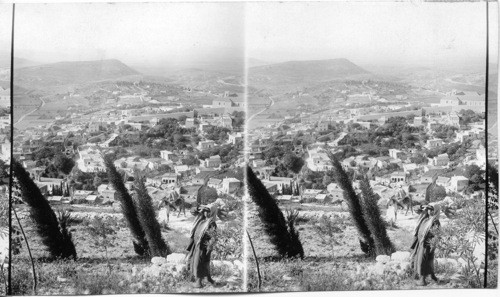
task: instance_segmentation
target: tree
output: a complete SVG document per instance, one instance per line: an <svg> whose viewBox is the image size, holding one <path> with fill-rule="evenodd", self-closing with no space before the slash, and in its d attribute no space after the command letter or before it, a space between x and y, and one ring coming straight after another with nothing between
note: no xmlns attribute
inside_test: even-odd
<svg viewBox="0 0 500 297"><path fill-rule="evenodd" d="M4 161L0 159L0 185L4 184L3 180L8 178L9 176L9 165L4 162Z"/></svg>
<svg viewBox="0 0 500 297"><path fill-rule="evenodd" d="M332 163L334 170L334 177L337 183L343 191L343 195L344 199L347 203L351 217L360 237L360 246L362 251L366 254L372 256L375 254L374 246L374 242L369 229L363 215L363 209L360 201L352 186L352 184L347 174L340 163L332 153L328 151L328 155Z"/></svg>
<svg viewBox="0 0 500 297"><path fill-rule="evenodd" d="M93 181L93 185L96 189L103 183L101 178L99 176L95 176Z"/></svg>
<svg viewBox="0 0 500 297"><path fill-rule="evenodd" d="M471 165L467 166L466 166L464 174L466 178L471 179L474 175L481 174L482 172L481 168L478 166L474 164Z"/></svg>
<svg viewBox="0 0 500 297"><path fill-rule="evenodd" d="M428 160L423 154L419 153L418 153L411 157L410 156L410 161L416 164L426 164Z"/></svg>
<svg viewBox="0 0 500 297"><path fill-rule="evenodd" d="M171 253L161 233L161 228L156 216L156 214L153 205L152 199L149 195L144 182L144 178L137 171L135 175L136 202L139 219L147 240L149 248L149 254L153 257L165 257Z"/></svg>
<svg viewBox="0 0 500 297"><path fill-rule="evenodd" d="M288 229L288 225L282 212L279 208L276 201L269 193L263 184L255 175L252 169L247 165L246 174L248 192L252 200L258 207L258 215L262 222L263 223L265 232L269 235L270 240L281 257L285 257L292 258L297 256L304 257L302 245L299 238L298 233L291 234ZM292 230L294 232L298 231Z"/></svg>
<svg viewBox="0 0 500 297"><path fill-rule="evenodd" d="M67 175L70 173L73 168L75 164L74 160L73 159L66 157L64 154L60 153L55 156L53 163L56 169L61 172Z"/></svg>
<svg viewBox="0 0 500 297"><path fill-rule="evenodd" d="M104 156L104 161L109 181L117 193L117 197L120 202L123 215L128 224L128 225L133 237L133 244L135 252L139 255L147 255L149 251L148 243L145 237L145 233L140 223L136 207L132 198L126 189L122 175L117 170L110 156Z"/></svg>
<svg viewBox="0 0 500 297"><path fill-rule="evenodd" d="M65 220L59 221L49 204L29 175L21 164L17 160L13 159L11 165L21 193L21 198L30 208L30 216L35 223L37 233L42 239L42 243L47 247L52 258L71 258L76 259L77 255L75 247L69 232L66 227Z"/></svg>
<svg viewBox="0 0 500 297"><path fill-rule="evenodd" d="M305 162L302 158L298 157L291 153L287 153L283 158L283 163L286 168L291 171L295 173L299 173Z"/></svg>
<svg viewBox="0 0 500 297"><path fill-rule="evenodd" d="M214 202L218 197L217 190L211 187L206 186L202 186L199 190L198 192L197 199L197 203L200 204L205 205Z"/></svg>
<svg viewBox="0 0 500 297"><path fill-rule="evenodd" d="M377 202L377 198L371 187L368 179L365 175L360 182L360 186L362 193L362 197L363 215L374 241L375 253L377 255L390 255L395 252L395 248L390 239L387 233L384 220L381 215Z"/></svg>
<svg viewBox="0 0 500 297"><path fill-rule="evenodd" d="M200 163L198 159L194 156L193 155L189 155L182 159L182 164L185 165L191 166L194 165L198 165Z"/></svg>

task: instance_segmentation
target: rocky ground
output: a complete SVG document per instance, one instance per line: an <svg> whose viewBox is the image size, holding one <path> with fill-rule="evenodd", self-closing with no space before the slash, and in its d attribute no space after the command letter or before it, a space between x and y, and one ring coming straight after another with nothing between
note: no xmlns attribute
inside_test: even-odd
<svg viewBox="0 0 500 297"><path fill-rule="evenodd" d="M259 261L262 278L262 284L261 291L310 291L335 290L420 289L443 288L459 288L464 286L463 277L460 273L462 267L465 263L452 259L436 258L436 269L439 282L435 283L429 280L427 286L421 288L411 276L409 256L413 233L418 217L416 213L406 215L400 211L395 226L388 226L387 231L397 251L390 256L380 256L376 259L367 258L360 250L357 232L352 223L348 212L339 207L333 206L323 206L302 204L294 207L301 210L297 224L306 257L302 260L281 260L276 257L276 253L267 236L262 236L263 231L254 205L250 206L249 225ZM322 215L330 217L336 217L337 226L339 230L332 238L318 233L314 226ZM253 256L249 255L248 263L250 263L248 284L250 291L258 291L256 268ZM442 226L446 226L450 221L444 216L441 220ZM287 209L286 205L280 208Z"/></svg>
<svg viewBox="0 0 500 297"><path fill-rule="evenodd" d="M120 213L114 212L111 208L97 211L87 210L83 211L75 210L72 215L76 220L76 224L72 226L73 240L76 246L78 257L77 261L63 260L50 261L45 259L48 255L33 227L26 210L21 207L18 212L26 232L35 262L35 268L38 281L37 294L49 295L100 294L158 293L197 292L241 292L243 283L241 259L234 259L228 256L227 260L212 261L212 275L217 283L215 286L204 281L205 286L200 289L193 288L193 284L185 268L184 260L190 232L194 218L189 212L179 217L171 213L168 227L164 221L160 211L159 221L162 226L162 233L173 253L166 258L158 258L148 259L137 256L133 250L130 232ZM13 257L13 269L12 276L14 293L19 294L33 294L33 278L26 245L24 242L21 253ZM106 250L102 247L94 244L91 237L87 231L86 223L95 215L112 217L117 221L116 232ZM217 222L223 227L224 222Z"/></svg>

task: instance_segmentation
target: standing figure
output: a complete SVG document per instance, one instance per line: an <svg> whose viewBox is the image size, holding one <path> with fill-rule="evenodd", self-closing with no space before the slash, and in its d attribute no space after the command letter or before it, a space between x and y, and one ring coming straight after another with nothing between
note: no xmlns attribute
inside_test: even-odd
<svg viewBox="0 0 500 297"><path fill-rule="evenodd" d="M196 216L190 236L190 242L187 248L188 253L187 258L187 268L190 273L195 279L196 282L194 287L198 288L202 288L202 279L206 276L209 283L214 284L215 283L210 274L210 262L211 254L215 241L213 234L217 230L216 218L224 204L222 200L218 199L214 203L207 205L200 205L192 212Z"/></svg>
<svg viewBox="0 0 500 297"><path fill-rule="evenodd" d="M397 219L398 201L395 196L392 196L389 200L387 204L387 209L386 216L388 221L393 225L395 224Z"/></svg>
<svg viewBox="0 0 500 297"><path fill-rule="evenodd" d="M419 285L424 286L426 285L426 278L429 274L432 280L438 281L434 271L434 264L435 246L431 243L433 238L440 227L439 214L440 216L440 210L438 206L427 205L423 207L414 232L414 239L411 247L412 251L411 253L412 265L415 278L418 274L420 280Z"/></svg>
<svg viewBox="0 0 500 297"><path fill-rule="evenodd" d="M158 207L158 209L161 209L162 205L165 204L166 208L167 223L169 223L169 219L170 211L172 208L175 212L177 210L175 206L171 201L172 201L171 198L172 197L171 195L168 197L165 196L159 204Z"/></svg>
<svg viewBox="0 0 500 297"><path fill-rule="evenodd" d="M175 205L179 207L179 211L177 217L179 217L182 211L184 215L186 218L186 203L184 198L175 192L174 193L176 194L176 198L174 200Z"/></svg>
<svg viewBox="0 0 500 297"><path fill-rule="evenodd" d="M400 203L402 208L406 207L405 217L407 215L408 211L411 211L412 216L413 214L413 199L411 194L408 194L407 196L402 199L401 199Z"/></svg>

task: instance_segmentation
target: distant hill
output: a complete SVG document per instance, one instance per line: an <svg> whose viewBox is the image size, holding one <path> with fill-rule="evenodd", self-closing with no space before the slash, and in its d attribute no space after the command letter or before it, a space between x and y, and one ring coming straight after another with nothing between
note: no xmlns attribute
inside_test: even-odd
<svg viewBox="0 0 500 297"><path fill-rule="evenodd" d="M107 60L89 61L81 61L61 62L20 68L15 71L15 79L18 84L28 84L37 87L61 85L76 84L102 80L115 79L138 74L140 73L118 60L112 59Z"/></svg>
<svg viewBox="0 0 500 297"><path fill-rule="evenodd" d="M17 57L14 57L14 65L15 69L39 65L42 64L31 60L26 59Z"/></svg>
<svg viewBox="0 0 500 297"><path fill-rule="evenodd" d="M369 72L346 59L332 59L328 60L295 61L252 67L249 70L249 80L264 83L266 80L271 83L288 83L299 82L316 81L314 82L348 78L370 74Z"/></svg>
<svg viewBox="0 0 500 297"><path fill-rule="evenodd" d="M249 67L255 67L267 65L272 64L270 63L259 59L253 58L248 58L247 62Z"/></svg>
<svg viewBox="0 0 500 297"><path fill-rule="evenodd" d="M40 64L40 63L26 59L18 57L14 57L14 66L17 68L32 66ZM1 52L0 55L0 68L10 68L11 66L11 59L10 52Z"/></svg>

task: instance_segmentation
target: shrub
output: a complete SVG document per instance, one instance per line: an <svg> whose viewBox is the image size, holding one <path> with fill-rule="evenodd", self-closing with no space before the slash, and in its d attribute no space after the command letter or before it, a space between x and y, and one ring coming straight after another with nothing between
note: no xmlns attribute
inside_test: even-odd
<svg viewBox="0 0 500 297"><path fill-rule="evenodd" d="M28 295L33 294L32 286L32 282L33 278L31 272L30 264L26 261L16 260L16 265L12 266L11 280L10 284L12 296L19 295Z"/></svg>
<svg viewBox="0 0 500 297"><path fill-rule="evenodd" d="M465 286L471 288L478 288L483 286L484 276L481 267L481 262L484 262L484 259L478 259L475 253L476 247L485 240L484 235L485 226L484 199L481 201L468 200L462 208L459 216L440 229L433 240L436 246L436 257L454 257L464 264L460 273Z"/></svg>
<svg viewBox="0 0 500 297"><path fill-rule="evenodd" d="M320 239L322 243L331 247L332 252L332 256L334 256L334 252L335 248L338 243L337 238L342 235L342 230L346 228L343 226L345 228L341 228L343 221L338 215L334 215L332 219L323 214L314 225L314 231L318 234L318 238Z"/></svg>
<svg viewBox="0 0 500 297"><path fill-rule="evenodd" d="M489 185L487 214L488 216L488 226L493 226L488 228L488 239L487 252L488 258L486 270L487 276L487 288L496 288L498 280L498 247L499 243L498 222L498 189L499 177L497 168L488 163L487 166L488 172L487 176Z"/></svg>
<svg viewBox="0 0 500 297"><path fill-rule="evenodd" d="M74 225L76 222L69 211L67 210L60 210L57 212L58 218L59 226L63 239L65 246L62 248L71 252L70 253L75 255L75 259L76 257L76 250L74 244L73 245L72 235L69 229L70 225Z"/></svg>
<svg viewBox="0 0 500 297"><path fill-rule="evenodd" d="M116 221L111 219L111 217L107 217L104 219L99 216L94 216L91 222L90 221L86 230L88 232L93 244L95 248L103 248L105 252L106 261L108 265L111 274L111 268L108 255L108 247L113 247L116 233L115 229L116 227Z"/></svg>
<svg viewBox="0 0 500 297"><path fill-rule="evenodd" d="M212 229L209 234L217 243L213 245L212 254L212 259L223 260L238 259L242 258L243 245L242 240L242 231L241 226L232 225L224 225L226 226L221 226L216 229Z"/></svg>
<svg viewBox="0 0 500 297"><path fill-rule="evenodd" d="M290 237L291 242L290 246L292 249L290 252L291 254L298 255L302 258L304 257L304 252L302 244L299 237L299 232L295 229L295 225L299 214L299 210L289 211L287 210L286 220Z"/></svg>

